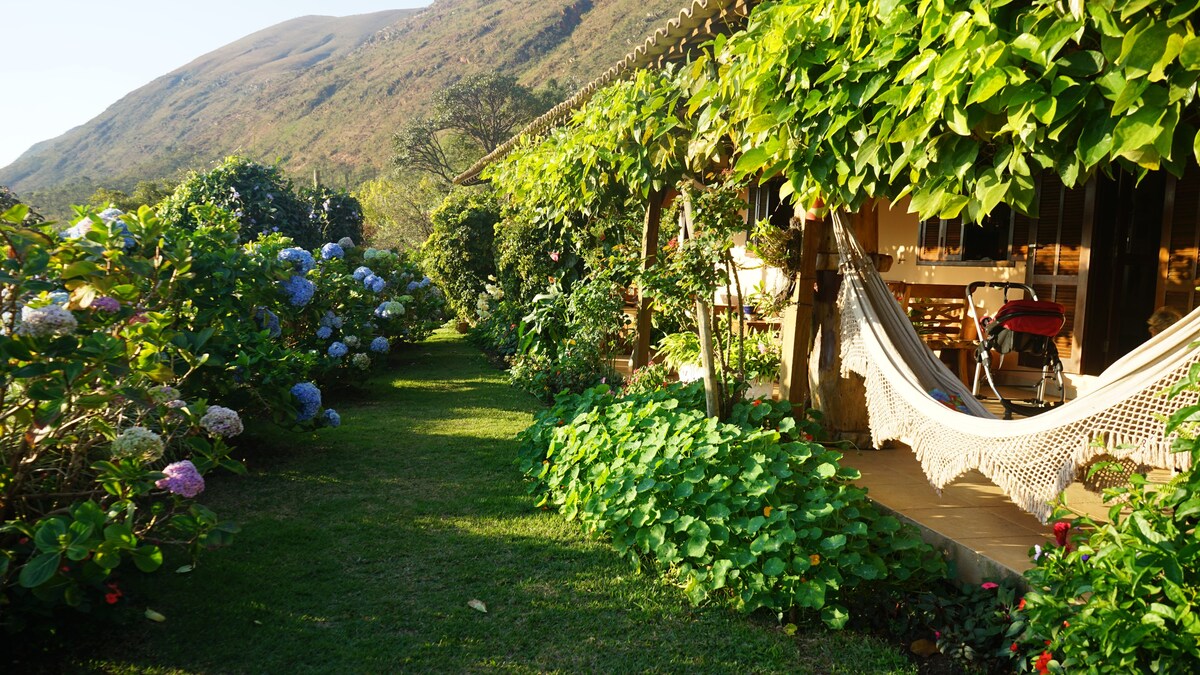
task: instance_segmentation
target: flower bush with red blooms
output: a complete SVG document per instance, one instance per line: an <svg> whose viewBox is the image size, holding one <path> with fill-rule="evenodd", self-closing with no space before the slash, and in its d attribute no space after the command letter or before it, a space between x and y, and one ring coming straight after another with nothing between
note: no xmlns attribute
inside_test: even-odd
<svg viewBox="0 0 1200 675"><path fill-rule="evenodd" d="M1200 478L1192 467L1165 483L1154 483L1138 473L1131 476L1130 485L1105 490L1105 502L1111 505L1106 523L1082 517L1054 523L1054 542L1035 552L1035 566L1026 573L1030 587L1012 636L1020 646L1025 664L1038 672L1165 673L1200 673L1200 616L1196 614L1200 556L1195 534L1200 523ZM1191 454L1193 468L1200 459L1200 405L1187 405L1169 419L1165 432L1175 435L1174 450ZM1200 371L1194 370L1168 393L1174 396L1200 391Z"/></svg>

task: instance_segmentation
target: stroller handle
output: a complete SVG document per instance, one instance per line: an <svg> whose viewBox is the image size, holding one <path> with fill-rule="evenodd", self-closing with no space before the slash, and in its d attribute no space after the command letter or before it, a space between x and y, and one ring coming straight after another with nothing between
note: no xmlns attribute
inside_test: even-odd
<svg viewBox="0 0 1200 675"><path fill-rule="evenodd" d="M966 289L966 295L969 300L974 293L981 288L987 288L1002 289L1004 293L1004 297L1007 302L1008 292L1013 289L1019 289L1023 291L1028 299L1037 300L1037 296L1032 286L1023 283L1013 282L976 281L969 284Z"/></svg>

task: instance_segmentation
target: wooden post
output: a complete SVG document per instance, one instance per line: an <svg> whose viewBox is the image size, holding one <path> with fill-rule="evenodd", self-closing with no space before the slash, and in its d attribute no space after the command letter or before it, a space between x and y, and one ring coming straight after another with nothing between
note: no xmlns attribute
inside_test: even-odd
<svg viewBox="0 0 1200 675"><path fill-rule="evenodd" d="M651 189L645 215L642 242L642 270L647 270L656 263L664 191ZM631 365L632 371L648 365L651 338L653 309L651 298L646 296L645 289L638 287L638 305L635 330L636 338Z"/></svg>
<svg viewBox="0 0 1200 675"><path fill-rule="evenodd" d="M721 398L716 370L716 363L713 347L711 298L698 297L696 301L697 323L701 353L701 362L704 372L706 410L708 417L718 417L720 413L720 402ZM680 197L684 200L681 216L681 242L692 235L693 222L691 201L686 192Z"/></svg>
<svg viewBox="0 0 1200 675"><path fill-rule="evenodd" d="M781 363L781 396L799 408L807 407L810 397L808 378L809 364L808 360L812 342L813 298L816 279L816 263L824 238L824 224L812 213L806 213L803 217L801 267L791 300L784 313L783 320Z"/></svg>
<svg viewBox="0 0 1200 675"><path fill-rule="evenodd" d="M869 422L866 407L864 379L855 373L846 378L841 378L841 314L836 302L842 279L838 271L839 255L833 241L831 229L827 226L827 237L820 257L827 263L817 270L817 287L813 309L816 331L810 363L810 381L812 389L812 407L823 412L822 423L832 439L850 441L860 448L870 447ZM877 213L872 202L868 202L860 212L849 216L849 224L856 237L868 253L874 253L878 246L878 226Z"/></svg>

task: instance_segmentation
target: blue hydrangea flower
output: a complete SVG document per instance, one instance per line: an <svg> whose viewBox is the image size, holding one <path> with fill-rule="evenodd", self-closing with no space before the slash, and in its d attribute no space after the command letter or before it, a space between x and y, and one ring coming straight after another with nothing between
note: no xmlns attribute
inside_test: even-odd
<svg viewBox="0 0 1200 675"><path fill-rule="evenodd" d="M330 326L336 329L341 329L343 325L344 321L342 317L336 315L332 315L330 319Z"/></svg>
<svg viewBox="0 0 1200 675"><path fill-rule="evenodd" d="M292 275L289 280L285 282L281 282L282 290L288 297L290 302L293 306L302 307L308 304L311 300L315 291L315 283L298 275Z"/></svg>
<svg viewBox="0 0 1200 675"><path fill-rule="evenodd" d="M421 287L417 281L410 281L406 287L407 292L411 293Z"/></svg>
<svg viewBox="0 0 1200 675"><path fill-rule="evenodd" d="M340 258L344 257L344 251L342 247L336 243L327 243L321 248L320 253L322 259L327 260L334 258Z"/></svg>
<svg viewBox="0 0 1200 675"><path fill-rule="evenodd" d="M332 334L332 328L328 326L320 326L316 332L316 337L322 340L329 339Z"/></svg>
<svg viewBox="0 0 1200 675"><path fill-rule="evenodd" d="M281 334L281 328L279 319L277 315L269 309L260 306L255 309L254 316L255 323L259 330L268 330L270 338L278 338Z"/></svg>
<svg viewBox="0 0 1200 675"><path fill-rule="evenodd" d="M64 239L70 240L82 238L91 230L92 222L90 219L84 218L72 227L61 232L60 236Z"/></svg>
<svg viewBox="0 0 1200 675"><path fill-rule="evenodd" d="M377 293L381 292L385 286L385 280L377 275L372 274L364 278L363 281L364 287L368 290Z"/></svg>
<svg viewBox="0 0 1200 675"><path fill-rule="evenodd" d="M365 266L358 266L352 274L353 280L361 282L369 276L373 276L373 273L371 269Z"/></svg>
<svg viewBox="0 0 1200 675"><path fill-rule="evenodd" d="M290 247L280 251L278 255L278 260L290 263L295 271L302 275L314 269L315 265L315 261L311 253L299 247Z"/></svg>
<svg viewBox="0 0 1200 675"><path fill-rule="evenodd" d="M310 382L305 382L294 385L289 392L298 400L298 406L297 421L307 421L313 419L321 407L321 393L319 389L316 385Z"/></svg>
<svg viewBox="0 0 1200 675"><path fill-rule="evenodd" d="M386 353L390 350L390 345L387 339L381 336L373 339L369 346L370 350L379 353Z"/></svg>
<svg viewBox="0 0 1200 675"><path fill-rule="evenodd" d="M341 419L339 414L333 409L326 409L323 414L324 420L328 426L336 428L341 425Z"/></svg>
<svg viewBox="0 0 1200 675"><path fill-rule="evenodd" d="M344 343L335 341L328 347L327 354L334 358L340 358L346 355L348 348Z"/></svg>

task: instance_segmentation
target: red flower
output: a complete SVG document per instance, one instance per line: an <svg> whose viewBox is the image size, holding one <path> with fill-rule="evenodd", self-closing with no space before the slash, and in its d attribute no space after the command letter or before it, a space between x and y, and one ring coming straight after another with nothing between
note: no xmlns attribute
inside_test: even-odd
<svg viewBox="0 0 1200 675"><path fill-rule="evenodd" d="M1018 610L1024 610L1026 605L1026 601L1024 597L1022 597L1017 607Z"/></svg>
<svg viewBox="0 0 1200 675"><path fill-rule="evenodd" d="M761 401L756 399L757 400L752 401L752 406L759 406L761 403Z"/></svg>
<svg viewBox="0 0 1200 675"><path fill-rule="evenodd" d="M1013 642L1010 647L1010 651L1013 652L1017 652L1019 649L1017 642Z"/></svg>
<svg viewBox="0 0 1200 675"><path fill-rule="evenodd" d="M1065 521L1057 521L1053 527L1054 535L1058 546L1069 548L1069 543L1067 539L1068 534L1071 528L1071 524Z"/></svg>
<svg viewBox="0 0 1200 675"><path fill-rule="evenodd" d="M1050 652L1044 651L1039 657L1035 664L1035 667L1038 672L1044 675L1050 673L1048 665L1053 658Z"/></svg>
<svg viewBox="0 0 1200 675"><path fill-rule="evenodd" d="M121 596L116 593L109 593L105 595L105 601L109 604L116 604Z"/></svg>
<svg viewBox="0 0 1200 675"><path fill-rule="evenodd" d="M998 588L999 584L992 582L985 582L980 585L985 590L990 590Z"/></svg>

